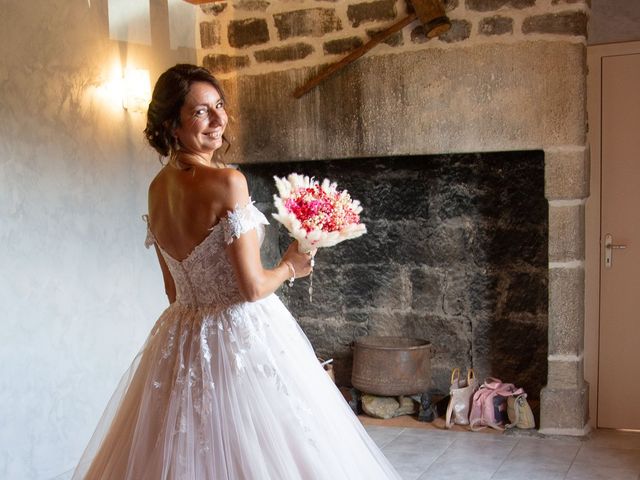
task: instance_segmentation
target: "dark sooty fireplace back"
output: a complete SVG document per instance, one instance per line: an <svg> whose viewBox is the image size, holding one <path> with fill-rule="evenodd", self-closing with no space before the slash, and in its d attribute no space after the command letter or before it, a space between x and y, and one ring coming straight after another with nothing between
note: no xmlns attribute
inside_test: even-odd
<svg viewBox="0 0 640 480"><path fill-rule="evenodd" d="M538 398L547 376L547 344L548 208L544 193L544 155L542 151L509 152L379 158L241 165L241 170L246 174L253 200L271 221L263 251L265 264L273 264L290 241L286 232L270 217L275 189L273 178L294 172L335 181L363 204L362 220L368 227L367 235L318 252L316 259L313 303L308 302L308 280L298 280L292 288L283 287L280 293L321 357L334 357L338 384L349 384L351 365L351 341L357 336L367 334L417 337L429 340L433 346L433 387L447 392L452 367L474 367L479 378L491 375L525 388L531 398Z"/></svg>

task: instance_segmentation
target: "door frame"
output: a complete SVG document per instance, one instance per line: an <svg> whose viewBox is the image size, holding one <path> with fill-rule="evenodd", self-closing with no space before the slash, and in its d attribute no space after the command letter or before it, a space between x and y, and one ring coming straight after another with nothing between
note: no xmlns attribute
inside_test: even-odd
<svg viewBox="0 0 640 480"><path fill-rule="evenodd" d="M601 227L601 115L602 59L609 56L632 54L640 54L640 41L587 46L587 87L588 143L590 147L590 194L585 205L585 319L584 358L585 378L589 383L589 425L593 428L597 428L600 310L600 285L601 251L600 245Z"/></svg>

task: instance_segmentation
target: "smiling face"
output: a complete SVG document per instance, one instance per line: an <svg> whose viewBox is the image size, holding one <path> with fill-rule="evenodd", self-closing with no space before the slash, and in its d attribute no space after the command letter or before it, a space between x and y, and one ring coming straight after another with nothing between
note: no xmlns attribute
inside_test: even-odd
<svg viewBox="0 0 640 480"><path fill-rule="evenodd" d="M191 86L180 112L180 124L174 131L182 151L211 159L214 151L221 147L223 142L222 136L227 125L228 119L224 106L224 102L218 90L208 82L194 82Z"/></svg>

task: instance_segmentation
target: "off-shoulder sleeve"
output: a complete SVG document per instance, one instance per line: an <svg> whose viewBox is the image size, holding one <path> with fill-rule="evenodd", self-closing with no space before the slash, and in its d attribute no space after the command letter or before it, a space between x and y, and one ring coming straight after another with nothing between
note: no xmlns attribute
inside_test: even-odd
<svg viewBox="0 0 640 480"><path fill-rule="evenodd" d="M221 219L222 226L224 234L224 239L227 244L231 244L235 238L239 238L243 234L255 228L261 232L263 225L268 225L269 223L265 216L254 206L250 198L249 203L243 207L236 206L232 211L228 211L227 216Z"/></svg>
<svg viewBox="0 0 640 480"><path fill-rule="evenodd" d="M147 249L149 248L156 243L156 241L155 237L152 232L149 225L148 215L146 214L141 216L144 221L145 221L146 225L146 231L147 231L145 240L144 244Z"/></svg>

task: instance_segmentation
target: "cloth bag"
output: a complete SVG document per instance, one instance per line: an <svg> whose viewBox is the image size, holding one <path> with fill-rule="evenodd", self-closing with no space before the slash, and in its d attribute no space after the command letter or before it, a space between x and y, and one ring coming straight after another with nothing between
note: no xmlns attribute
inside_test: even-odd
<svg viewBox="0 0 640 480"><path fill-rule="evenodd" d="M473 397L470 415L470 427L472 431L476 431L486 427L490 427L499 430L504 430L504 425L510 425L507 408L507 399L513 396L517 397L526 394L522 388L517 388L512 384L502 382L498 379L489 377L475 393Z"/></svg>
<svg viewBox="0 0 640 480"><path fill-rule="evenodd" d="M505 428L511 428L530 429L535 428L535 421L533 413L529 404L526 399L527 397L526 393L515 396L511 396L507 398L507 410L509 421L510 422Z"/></svg>
<svg viewBox="0 0 640 480"><path fill-rule="evenodd" d="M451 375L450 390L450 400L446 411L445 428L451 428L454 424L463 425L469 425L469 420L471 404L473 396L478 387L473 369L468 369L466 380L460 377L460 368L454 368Z"/></svg>

